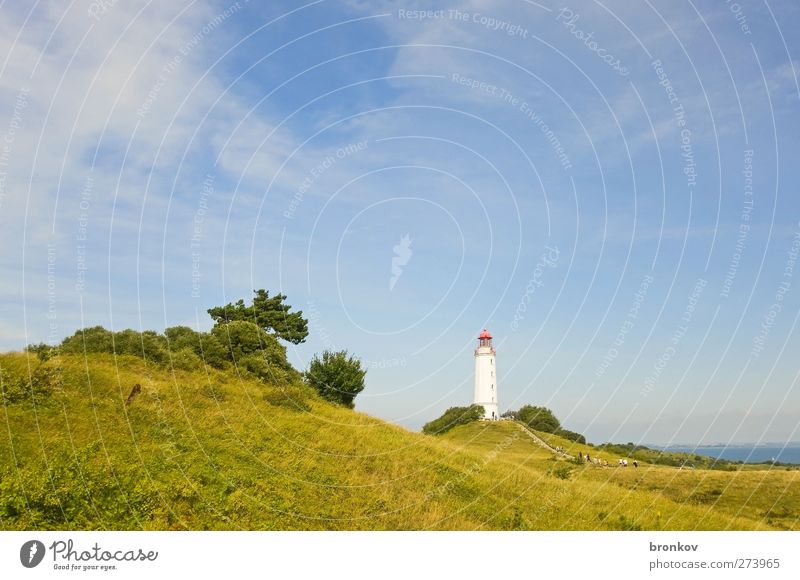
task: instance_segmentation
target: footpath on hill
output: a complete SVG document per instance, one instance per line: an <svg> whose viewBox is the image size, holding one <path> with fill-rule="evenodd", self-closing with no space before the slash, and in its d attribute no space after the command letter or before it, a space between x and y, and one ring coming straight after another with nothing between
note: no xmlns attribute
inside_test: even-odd
<svg viewBox="0 0 800 580"><path fill-rule="evenodd" d="M514 421L518 428L528 435L535 443L544 448L556 454L569 459L573 459L575 457L562 451L557 450L535 434L524 424L518 421Z"/></svg>

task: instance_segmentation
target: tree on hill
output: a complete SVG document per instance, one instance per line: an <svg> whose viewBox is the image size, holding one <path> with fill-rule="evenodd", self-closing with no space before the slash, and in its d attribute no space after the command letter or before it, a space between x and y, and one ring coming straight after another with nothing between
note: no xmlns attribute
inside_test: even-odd
<svg viewBox="0 0 800 580"><path fill-rule="evenodd" d="M582 434L562 428L554 433L566 439L582 444L587 444L586 438Z"/></svg>
<svg viewBox="0 0 800 580"><path fill-rule="evenodd" d="M559 421L551 410L545 407L526 405L519 409L516 414L516 419L524 423L532 429L549 433L554 433L559 430L561 426Z"/></svg>
<svg viewBox="0 0 800 580"><path fill-rule="evenodd" d="M360 360L348 354L346 350L334 352L325 350L320 357L315 355L304 375L305 381L316 390L326 399L353 408L355 398L365 387L364 379L367 371L362 368Z"/></svg>
<svg viewBox="0 0 800 580"><path fill-rule="evenodd" d="M300 373L291 367L286 356L286 348L273 336L252 322L237 320L229 323L219 323L209 332L197 332L187 326L178 326L165 329L163 334L152 331L141 332L129 329L113 332L99 326L79 330L73 335L64 339L57 351L68 354L103 353L139 356L152 363L184 370L194 370L204 363L215 368L223 369L233 364L267 382L283 384L300 380ZM42 358L40 345L30 345L29 350Z"/></svg>
<svg viewBox="0 0 800 580"><path fill-rule="evenodd" d="M515 411L508 411L503 413L502 417L519 421L525 424L533 430L554 434L567 439L573 441L583 444L587 443L585 437L581 434L561 427L560 421L551 410L545 407L526 405Z"/></svg>
<svg viewBox="0 0 800 580"><path fill-rule="evenodd" d="M223 345L226 358L240 368L248 371L266 382L285 383L300 379L300 375L290 364L286 356L286 348L280 344L277 338L262 329L252 322L239 320L226 323L220 323L214 326L210 335Z"/></svg>
<svg viewBox="0 0 800 580"><path fill-rule="evenodd" d="M255 291L255 296L251 305L246 305L243 299L233 303L208 309L208 313L216 323L224 323L236 321L243 321L252 322L265 331L280 339L296 344L303 343L308 335L308 321L302 315L302 311L290 312L291 306L284 302L288 296L280 294L270 297L268 291L261 289Z"/></svg>
<svg viewBox="0 0 800 580"><path fill-rule="evenodd" d="M480 420L485 415L485 410L483 406L474 404L467 407L452 407L447 409L442 416L424 425L422 429L424 433L431 434L442 434L459 425L465 424Z"/></svg>

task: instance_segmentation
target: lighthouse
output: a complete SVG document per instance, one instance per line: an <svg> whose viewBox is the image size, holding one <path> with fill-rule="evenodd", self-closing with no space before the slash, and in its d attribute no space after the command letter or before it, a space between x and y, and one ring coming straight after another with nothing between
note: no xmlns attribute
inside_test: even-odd
<svg viewBox="0 0 800 580"><path fill-rule="evenodd" d="M474 353L475 363L475 375L474 404L482 406L485 410L484 419L489 420L499 419L497 399L497 381L495 363L496 352L492 344L492 336L485 328L478 337L479 344Z"/></svg>

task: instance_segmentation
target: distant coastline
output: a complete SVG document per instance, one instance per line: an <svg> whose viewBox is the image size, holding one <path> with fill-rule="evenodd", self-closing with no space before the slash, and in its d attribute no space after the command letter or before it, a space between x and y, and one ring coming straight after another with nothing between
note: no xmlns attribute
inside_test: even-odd
<svg viewBox="0 0 800 580"><path fill-rule="evenodd" d="M773 462L787 464L800 464L800 441L790 443L774 443L748 444L744 443L728 444L723 443L702 445L681 444L663 445L646 445L653 449L675 452L688 453L713 457L730 461L749 463L763 463Z"/></svg>

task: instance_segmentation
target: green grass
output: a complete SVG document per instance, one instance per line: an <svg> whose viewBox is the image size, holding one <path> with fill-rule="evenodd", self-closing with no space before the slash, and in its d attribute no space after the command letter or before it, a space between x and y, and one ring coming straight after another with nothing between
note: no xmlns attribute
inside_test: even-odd
<svg viewBox="0 0 800 580"><path fill-rule="evenodd" d="M16 353L0 355L0 382L5 400L0 415L0 529L242 529L265 530L328 529L493 529L620 530L643 529L798 529L799 471L776 470L719 471L687 470L645 464L637 470L576 465L538 446L512 422L476 423L460 426L441 436L423 435L326 402L301 385L281 388L219 370L167 371L134 357L68 355L42 363L33 356ZM542 434L554 444L577 450L574 443ZM136 382L143 388L129 406L124 403Z"/></svg>

